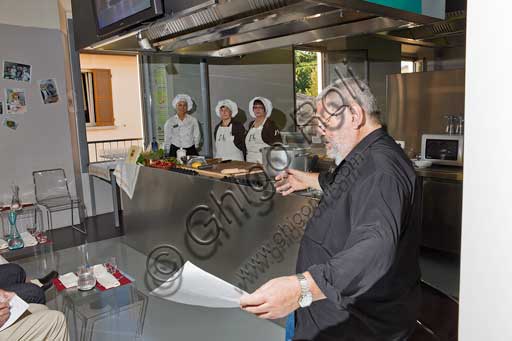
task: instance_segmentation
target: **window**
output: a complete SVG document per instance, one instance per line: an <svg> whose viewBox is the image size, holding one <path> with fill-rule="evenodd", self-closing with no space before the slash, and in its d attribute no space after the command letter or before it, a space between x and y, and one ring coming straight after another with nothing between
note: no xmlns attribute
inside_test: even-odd
<svg viewBox="0 0 512 341"><path fill-rule="evenodd" d="M411 73L415 72L415 66L414 61L410 60L402 60L401 63L401 73Z"/></svg>
<svg viewBox="0 0 512 341"><path fill-rule="evenodd" d="M421 59L415 58L417 57L402 56L401 67L401 73L405 73L422 72L426 70L426 60L425 58Z"/></svg>
<svg viewBox="0 0 512 341"><path fill-rule="evenodd" d="M114 124L113 104L112 95L111 72L107 69L94 69L90 70L82 70L82 83L84 106L85 118L87 126L113 126Z"/></svg>
<svg viewBox="0 0 512 341"><path fill-rule="evenodd" d="M322 56L321 52L304 50L295 50L295 93L310 96L316 97L322 89Z"/></svg>

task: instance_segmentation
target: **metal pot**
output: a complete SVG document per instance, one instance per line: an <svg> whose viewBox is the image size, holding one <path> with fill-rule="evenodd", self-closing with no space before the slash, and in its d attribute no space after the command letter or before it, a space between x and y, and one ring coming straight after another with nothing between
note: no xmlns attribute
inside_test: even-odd
<svg viewBox="0 0 512 341"><path fill-rule="evenodd" d="M270 177L275 177L276 175L289 168L307 172L310 171L312 161L307 150L305 148L295 147L291 147L280 145L274 145L276 146L265 147L260 150L262 154L263 167L266 173Z"/></svg>

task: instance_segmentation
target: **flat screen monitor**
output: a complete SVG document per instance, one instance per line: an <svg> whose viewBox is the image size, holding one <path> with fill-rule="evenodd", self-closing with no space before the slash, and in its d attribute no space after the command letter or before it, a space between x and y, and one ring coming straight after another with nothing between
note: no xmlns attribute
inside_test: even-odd
<svg viewBox="0 0 512 341"><path fill-rule="evenodd" d="M98 35L102 36L121 30L125 29L141 22L149 20L163 14L162 0L93 0L95 14L97 27Z"/></svg>

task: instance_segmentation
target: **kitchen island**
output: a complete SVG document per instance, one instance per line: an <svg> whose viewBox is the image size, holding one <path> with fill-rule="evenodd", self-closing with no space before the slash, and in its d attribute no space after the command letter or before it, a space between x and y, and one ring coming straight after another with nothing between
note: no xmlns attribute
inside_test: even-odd
<svg viewBox="0 0 512 341"><path fill-rule="evenodd" d="M284 197L274 192L273 181L260 181L262 177L253 178L249 176L220 180L197 175L188 170L184 172L178 169L172 171L141 166L132 200L124 192L122 196L125 239L127 244L151 258L161 251L158 247L171 251L173 259L172 263L179 267L188 260L207 271L247 291L252 291L271 278L295 273L295 264L300 240L306 223L312 215L318 200L309 196L294 194ZM159 279L149 273L147 280L157 287L159 280L167 278L162 273Z"/></svg>

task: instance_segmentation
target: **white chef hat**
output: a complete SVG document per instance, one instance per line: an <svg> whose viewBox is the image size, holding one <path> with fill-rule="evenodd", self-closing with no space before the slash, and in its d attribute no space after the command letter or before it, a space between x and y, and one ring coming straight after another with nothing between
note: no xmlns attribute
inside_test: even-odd
<svg viewBox="0 0 512 341"><path fill-rule="evenodd" d="M272 102L268 99L264 97L261 97L257 96L259 97L255 97L250 101L249 106L249 111L250 115L254 118L256 117L254 112L253 109L253 105L256 100L258 100L262 102L265 108L266 112L266 118L268 118L271 114L273 109Z"/></svg>
<svg viewBox="0 0 512 341"><path fill-rule="evenodd" d="M187 109L188 111L192 110L193 106L193 102L191 97L189 95L185 94L177 94L172 101L172 105L175 109L179 101L185 101L187 104Z"/></svg>
<svg viewBox="0 0 512 341"><path fill-rule="evenodd" d="M220 110L222 106L224 106L231 110L232 116L233 117L235 117L238 113L238 108L237 104L233 101L229 99L225 99L220 101L219 101L216 106L215 111L218 117L220 117Z"/></svg>

